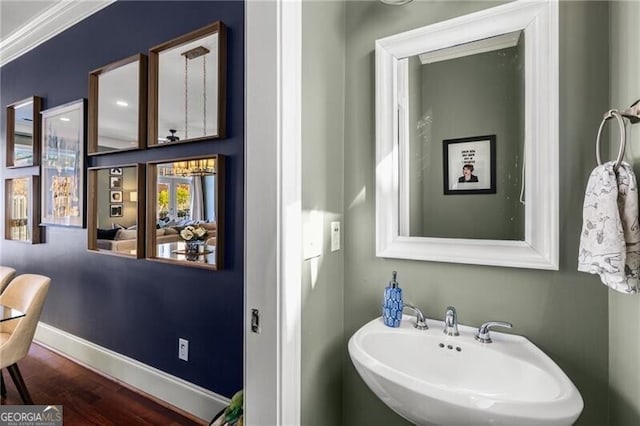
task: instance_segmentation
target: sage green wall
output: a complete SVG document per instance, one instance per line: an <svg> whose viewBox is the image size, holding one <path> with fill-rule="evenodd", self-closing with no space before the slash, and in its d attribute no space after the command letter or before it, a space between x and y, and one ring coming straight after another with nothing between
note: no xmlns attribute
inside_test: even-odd
<svg viewBox="0 0 640 426"><path fill-rule="evenodd" d="M421 144L420 155L421 186L424 193L422 211L422 231L411 235L432 237L524 240L524 207L519 201L521 182L524 130L519 119L524 105L522 90L524 68L519 69L521 57L524 53L524 36L519 45L514 47L423 65L422 76L421 137L411 144ZM485 135L496 135L496 194L444 194L443 161L443 141ZM458 176L462 176L462 170L457 170Z"/></svg>
<svg viewBox="0 0 640 426"><path fill-rule="evenodd" d="M302 190L303 221L308 222L313 213L320 216L323 230L322 255L303 262L302 355L301 424L308 426L340 425L342 412L343 310L344 250L331 252L329 233L331 220L343 222L344 178L343 150L344 143L345 37L345 2L324 2L304 1L302 5Z"/></svg>
<svg viewBox="0 0 640 426"><path fill-rule="evenodd" d="M640 372L638 365L640 358L640 295L626 295L613 291L609 291L609 342L610 424L618 426L635 426L640 424ZM612 108L625 108L640 98L640 81L637 76L640 69L640 54L637 43L637 32L640 19L640 2L611 2L611 38L610 42L611 50L611 99L610 104ZM627 135L627 161L634 165L636 174L640 173L640 129L638 125L628 126ZM614 141L611 145L611 151L618 155L618 133L613 131Z"/></svg>
<svg viewBox="0 0 640 426"><path fill-rule="evenodd" d="M346 4L346 98L344 160L345 216L344 340L342 349L345 362L343 380L343 424L356 426L403 425L408 424L385 406L364 384L353 367L346 350L346 341L361 325L380 315L381 295L392 270L396 270L407 301L417 304L430 317L441 318L447 305L456 305L461 323L476 326L487 320L508 320L515 324L513 332L525 335L555 360L574 382L584 398L585 408L577 424L599 426L608 424L607 388L608 384L608 313L607 290L596 277L576 271L582 204L586 180L594 164L593 142L602 114L608 108L608 4L603 2L560 2L560 271L548 271L385 259L375 257L375 213L374 40L386 36L496 5L489 2L416 1L400 7L387 6L376 1L359 1Z"/></svg>

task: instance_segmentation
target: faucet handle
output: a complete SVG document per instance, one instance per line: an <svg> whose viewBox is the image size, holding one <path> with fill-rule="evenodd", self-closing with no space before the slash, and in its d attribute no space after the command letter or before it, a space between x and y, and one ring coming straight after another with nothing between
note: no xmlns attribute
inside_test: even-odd
<svg viewBox="0 0 640 426"><path fill-rule="evenodd" d="M512 324L507 322L499 321L490 321L481 325L478 330L476 334L475 339L482 343L493 343L489 332L492 327L499 327L512 328Z"/></svg>

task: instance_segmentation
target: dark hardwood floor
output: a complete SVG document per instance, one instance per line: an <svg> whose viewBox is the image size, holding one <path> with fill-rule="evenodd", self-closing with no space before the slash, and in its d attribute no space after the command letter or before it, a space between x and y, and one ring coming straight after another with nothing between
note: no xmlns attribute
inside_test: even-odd
<svg viewBox="0 0 640 426"><path fill-rule="evenodd" d="M18 365L35 405L63 405L63 422L65 426L84 425L196 425L201 424L161 405L152 400L77 364L45 348L33 343L27 357L18 363ZM18 405L23 404L7 371L2 371L7 389L7 396L0 399L0 405Z"/></svg>

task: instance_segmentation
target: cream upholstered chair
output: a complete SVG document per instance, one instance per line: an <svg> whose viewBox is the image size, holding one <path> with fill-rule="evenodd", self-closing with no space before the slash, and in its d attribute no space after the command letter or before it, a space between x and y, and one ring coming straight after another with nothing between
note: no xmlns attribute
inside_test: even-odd
<svg viewBox="0 0 640 426"><path fill-rule="evenodd" d="M0 293L1 293L13 278L16 272L16 270L10 267L4 266L0 266Z"/></svg>
<svg viewBox="0 0 640 426"><path fill-rule="evenodd" d="M51 281L49 277L33 274L22 274L13 279L4 292L0 296L0 304L6 305L24 312L26 316L16 319L0 322L0 369L8 369L24 403L29 404L33 403L16 363L26 356L29 350Z"/></svg>

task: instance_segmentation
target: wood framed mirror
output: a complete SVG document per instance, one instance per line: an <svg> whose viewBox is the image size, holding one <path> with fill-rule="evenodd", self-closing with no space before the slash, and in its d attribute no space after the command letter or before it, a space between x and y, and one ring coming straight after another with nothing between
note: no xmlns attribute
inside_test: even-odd
<svg viewBox="0 0 640 426"><path fill-rule="evenodd" d="M218 270L223 268L224 256L224 210L225 157L221 155L204 156L147 163L147 245L146 250L148 259L174 264Z"/></svg>
<svg viewBox="0 0 640 426"><path fill-rule="evenodd" d="M102 67L89 73L88 128L88 155L95 155L144 148L146 144L147 120L147 55L138 54Z"/></svg>
<svg viewBox="0 0 640 426"><path fill-rule="evenodd" d="M222 22L218 21L209 25L152 48L149 53L149 112L148 147L225 137L226 117L226 28Z"/></svg>
<svg viewBox="0 0 640 426"><path fill-rule="evenodd" d="M38 166L40 158L41 118L40 114L42 106L42 98L34 96L9 105L6 110L6 166L9 168Z"/></svg>
<svg viewBox="0 0 640 426"><path fill-rule="evenodd" d="M145 166L141 164L131 164L105 167L93 167L88 169L88 181L87 185L88 201L88 250L114 255L138 258L144 258L145 237Z"/></svg>
<svg viewBox="0 0 640 426"><path fill-rule="evenodd" d="M5 180L5 239L24 242L34 244L43 242L41 238L43 234L39 225L40 221L40 213L39 176L22 176Z"/></svg>

